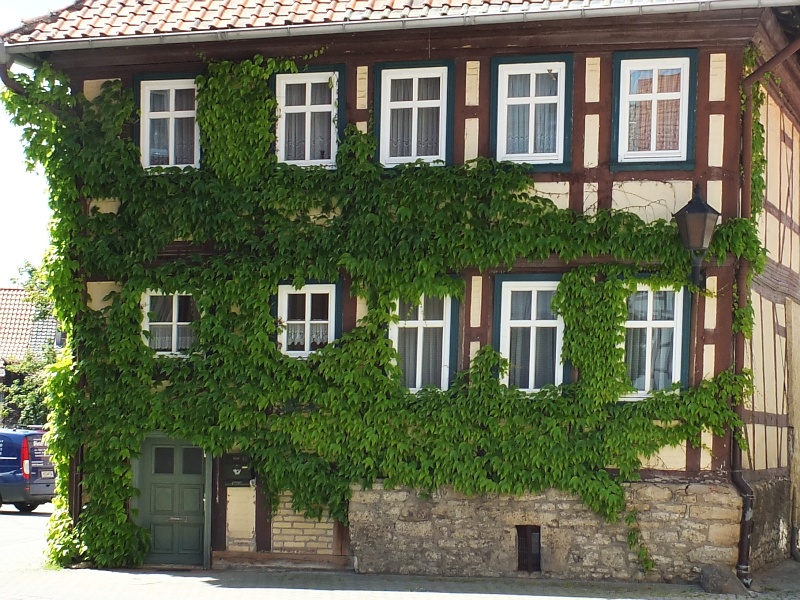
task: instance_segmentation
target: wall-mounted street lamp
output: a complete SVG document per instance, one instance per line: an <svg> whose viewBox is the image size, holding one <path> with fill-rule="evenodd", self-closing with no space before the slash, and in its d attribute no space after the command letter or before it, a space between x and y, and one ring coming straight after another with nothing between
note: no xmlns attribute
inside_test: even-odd
<svg viewBox="0 0 800 600"><path fill-rule="evenodd" d="M710 244L713 233L721 214L702 199L700 195L700 184L695 184L691 200L682 208L673 215L678 227L683 245L690 252L692 260L692 282L696 287L705 288L705 280L704 273L701 267L704 258Z"/></svg>

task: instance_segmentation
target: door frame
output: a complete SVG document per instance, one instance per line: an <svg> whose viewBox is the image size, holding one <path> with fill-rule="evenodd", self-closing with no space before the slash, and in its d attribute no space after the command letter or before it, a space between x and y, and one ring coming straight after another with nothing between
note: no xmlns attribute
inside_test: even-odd
<svg viewBox="0 0 800 600"><path fill-rule="evenodd" d="M203 501L204 522L203 541L203 569L208 570L211 565L211 499L210 495L212 475L212 458L210 453L204 449L204 468ZM132 460L133 482L138 493L131 498L130 507L137 510L137 518L133 520L137 525L142 526L140 515L143 477L140 455ZM147 439L182 441L169 435L162 431L154 431L147 434L142 440L142 447ZM141 445L139 450L141 454Z"/></svg>

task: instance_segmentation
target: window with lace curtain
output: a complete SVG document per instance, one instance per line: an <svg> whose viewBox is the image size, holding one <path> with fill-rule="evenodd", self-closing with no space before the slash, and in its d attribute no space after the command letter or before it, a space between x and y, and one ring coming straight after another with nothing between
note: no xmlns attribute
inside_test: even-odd
<svg viewBox="0 0 800 600"><path fill-rule="evenodd" d="M144 81L140 85L141 120L140 127L140 144L143 166L148 167L163 166L198 167L200 158L199 143L199 131L196 121L195 83L190 79L172 80Z"/></svg>
<svg viewBox="0 0 800 600"><path fill-rule="evenodd" d="M564 327L563 320L552 310L551 303L557 287L556 281L507 280L500 283L499 351L510 362L509 372L502 379L503 383L528 391L535 391L547 385L560 385L563 380L563 367L561 357Z"/></svg>
<svg viewBox="0 0 800 600"><path fill-rule="evenodd" d="M290 285L280 285L278 291L278 317L283 326L278 336L278 342L282 351L290 356L305 357L326 345L334 339L336 321L335 308L336 284L310 284L298 289Z"/></svg>
<svg viewBox="0 0 800 600"><path fill-rule="evenodd" d="M426 386L447 389L454 366L451 355L451 341L454 307L454 301L449 297L440 298L422 295L419 304L411 304L402 300L398 302L398 321L390 326L389 335L400 357L399 365L403 374L403 384L412 391L416 391Z"/></svg>
<svg viewBox="0 0 800 600"><path fill-rule="evenodd" d="M380 159L382 164L389 166L421 160L428 162L446 161L447 140L448 69L444 66L414 68L386 68L380 71Z"/></svg>
<svg viewBox="0 0 800 600"><path fill-rule="evenodd" d="M629 59L619 61L618 153L617 162L670 161L685 161L689 159L690 99L693 87L691 80L691 60L687 55L678 57Z"/></svg>
<svg viewBox="0 0 800 600"><path fill-rule="evenodd" d="M629 398L641 398L653 391L667 389L674 383L680 381L681 373L681 351L683 300L683 291L667 290L654 290L644 285L640 285L637 291L627 299L627 319L625 325L625 359L627 374L635 391Z"/></svg>
<svg viewBox="0 0 800 600"><path fill-rule="evenodd" d="M338 75L334 72L311 72L296 74L282 74L276 76L276 93L279 108L278 112L276 148L279 161L300 165L316 165L333 166L335 162L337 135Z"/></svg>
<svg viewBox="0 0 800 600"><path fill-rule="evenodd" d="M504 64L497 65L497 125L496 156L498 160L532 163L562 163L564 159L565 140L564 129L566 97L566 62L536 62Z"/></svg>
<svg viewBox="0 0 800 600"><path fill-rule="evenodd" d="M150 348L154 350L159 354L186 354L196 342L196 335L192 325L199 320L199 314L192 296L185 294L162 294L158 292L147 292L143 298L143 309L144 315L143 330L145 339Z"/></svg>

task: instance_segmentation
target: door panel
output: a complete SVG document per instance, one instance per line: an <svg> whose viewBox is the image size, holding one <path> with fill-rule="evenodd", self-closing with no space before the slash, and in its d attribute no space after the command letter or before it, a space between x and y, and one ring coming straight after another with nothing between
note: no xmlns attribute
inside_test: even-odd
<svg viewBox="0 0 800 600"><path fill-rule="evenodd" d="M141 525L149 529L152 535L151 548L146 560L148 563L165 564L203 564L205 515L204 511L205 459L202 449L184 442L161 437L145 439L139 465L142 496L140 506Z"/></svg>

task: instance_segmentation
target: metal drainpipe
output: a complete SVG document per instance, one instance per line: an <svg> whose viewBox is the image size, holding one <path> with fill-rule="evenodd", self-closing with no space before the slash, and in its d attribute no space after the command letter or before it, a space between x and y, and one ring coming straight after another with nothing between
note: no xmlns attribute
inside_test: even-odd
<svg viewBox="0 0 800 600"><path fill-rule="evenodd" d="M740 217L748 219L752 217L751 197L752 193L752 167L753 99L752 88L766 73L786 60L800 49L800 38L793 41L749 75L742 82L742 88L745 95L745 111L743 119L743 134L742 146L743 174ZM752 582L750 575L750 545L753 526L753 511L755 496L753 489L743 477L742 472L743 452L741 446L733 439L731 462L731 480L743 499L737 567L737 576L748 588ZM748 260L740 260L736 277L738 294L737 305L740 309L746 308L750 292L747 281L750 267ZM734 340L734 368L737 375L743 373L745 358L745 337L743 332L736 332ZM744 415L744 408L740 403L735 409L741 419Z"/></svg>

